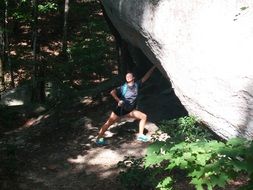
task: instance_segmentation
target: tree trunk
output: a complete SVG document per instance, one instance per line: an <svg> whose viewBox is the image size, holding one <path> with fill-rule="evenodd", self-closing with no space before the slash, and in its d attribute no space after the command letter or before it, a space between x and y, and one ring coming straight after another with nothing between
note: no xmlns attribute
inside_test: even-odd
<svg viewBox="0 0 253 190"><path fill-rule="evenodd" d="M37 29L38 21L38 7L37 0L32 0L33 12L32 35L32 46L33 64L32 82L32 93L31 97L33 102L38 102L39 100L39 96L38 79L38 68L37 51L37 45L38 27Z"/></svg>
<svg viewBox="0 0 253 190"><path fill-rule="evenodd" d="M64 9L64 17L63 32L63 40L62 45L63 43L62 48L62 54L65 58L67 54L67 35L68 25L68 21L69 5L69 0L65 0Z"/></svg>
<svg viewBox="0 0 253 190"><path fill-rule="evenodd" d="M40 64L42 64L40 59L39 58L39 49L40 51L38 40L38 1L36 0L32 0L33 10L33 19L32 38L32 45L33 65L32 84L32 93L31 98L33 102L41 102L45 101L45 79L44 73L45 75L44 67Z"/></svg>
<svg viewBox="0 0 253 190"><path fill-rule="evenodd" d="M11 84L12 88L15 88L15 84L14 79L13 69L10 57L9 41L8 28L8 0L5 0L5 10L4 19L5 17L4 26L5 24L4 28L5 28L4 32L5 50L5 58L7 62L7 66L8 65L11 78Z"/></svg>
<svg viewBox="0 0 253 190"><path fill-rule="evenodd" d="M0 92L4 91L5 90L4 77L4 66L3 68L4 64L3 62L4 54L4 37L3 33L4 29L1 25L0 27ZM2 18L1 19L2 21Z"/></svg>

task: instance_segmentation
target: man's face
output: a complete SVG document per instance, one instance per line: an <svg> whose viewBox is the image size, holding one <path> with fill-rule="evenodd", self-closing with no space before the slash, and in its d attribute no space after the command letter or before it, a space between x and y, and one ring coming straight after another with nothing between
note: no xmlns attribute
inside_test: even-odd
<svg viewBox="0 0 253 190"><path fill-rule="evenodd" d="M126 82L128 83L133 81L134 79L134 77L132 73L127 73L126 76Z"/></svg>

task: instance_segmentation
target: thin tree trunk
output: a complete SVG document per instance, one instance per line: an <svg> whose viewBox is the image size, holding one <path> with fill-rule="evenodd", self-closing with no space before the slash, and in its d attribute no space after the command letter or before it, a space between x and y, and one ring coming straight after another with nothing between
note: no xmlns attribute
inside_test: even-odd
<svg viewBox="0 0 253 190"><path fill-rule="evenodd" d="M39 101L38 90L38 85L37 87L38 81L37 82L38 77L38 71L37 48L37 39L38 31L37 27L38 21L38 7L37 0L32 0L33 10L33 18L32 41L32 48L33 62L33 66L32 83L32 101Z"/></svg>
<svg viewBox="0 0 253 190"><path fill-rule="evenodd" d="M67 35L68 25L68 21L69 5L69 0L65 0L64 9L64 20L63 29L63 33L62 52L62 53L65 58L67 54Z"/></svg>
<svg viewBox="0 0 253 190"><path fill-rule="evenodd" d="M9 70L11 78L11 85L14 89L15 88L15 84L14 79L13 69L10 57L9 39L8 32L9 32L8 29L8 0L5 0L5 23L4 21L5 25L4 35L5 37L5 56L7 61L8 67L9 65Z"/></svg>
<svg viewBox="0 0 253 190"><path fill-rule="evenodd" d="M36 0L32 0L33 10L33 26L32 33L33 31L32 38L32 48L33 62L33 66L32 85L32 97L31 97L33 102L43 102L45 99L45 84L44 77L45 79L44 72L44 67L40 64L42 64L40 59L39 61L38 51L39 52L38 33L38 1Z"/></svg>
<svg viewBox="0 0 253 190"><path fill-rule="evenodd" d="M4 64L3 62L4 54L4 38L3 33L4 29L1 25L0 27L0 92L1 92L5 90L4 73L4 66L3 68Z"/></svg>

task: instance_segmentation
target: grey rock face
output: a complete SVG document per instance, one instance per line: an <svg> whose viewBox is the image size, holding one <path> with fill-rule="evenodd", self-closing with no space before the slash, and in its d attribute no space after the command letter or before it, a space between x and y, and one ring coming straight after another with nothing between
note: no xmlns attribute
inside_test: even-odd
<svg viewBox="0 0 253 190"><path fill-rule="evenodd" d="M102 3L109 18L122 37L129 43L141 49L151 62L161 64L166 76L170 79L176 94L189 113L196 116L205 123L215 132L220 136L226 139L237 136L243 136L249 138L253 138L253 23L253 0L211 0L201 1L195 0L191 1L175 0L116 0L104 0Z"/></svg>

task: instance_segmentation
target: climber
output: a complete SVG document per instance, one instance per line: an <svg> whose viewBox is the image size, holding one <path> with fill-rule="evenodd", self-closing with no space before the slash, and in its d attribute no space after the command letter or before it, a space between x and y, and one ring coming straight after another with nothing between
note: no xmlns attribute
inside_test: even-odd
<svg viewBox="0 0 253 190"><path fill-rule="evenodd" d="M104 134L109 127L117 121L120 117L125 116L139 120L140 120L139 125L139 132L137 138L138 141L147 142L151 139L150 138L149 136L143 134L145 125L147 120L147 115L144 113L136 109L137 99L137 98L139 94L139 90L142 85L151 75L154 69L156 68L157 64L153 66L149 69L149 70L142 78L142 79L135 82L135 78L132 72L127 73L125 77L126 81L123 85L117 88L112 90L110 93L117 103L117 107L113 110L108 119L105 123L101 128L99 132L97 137L96 142L99 145L105 145L106 143L103 137Z"/></svg>

